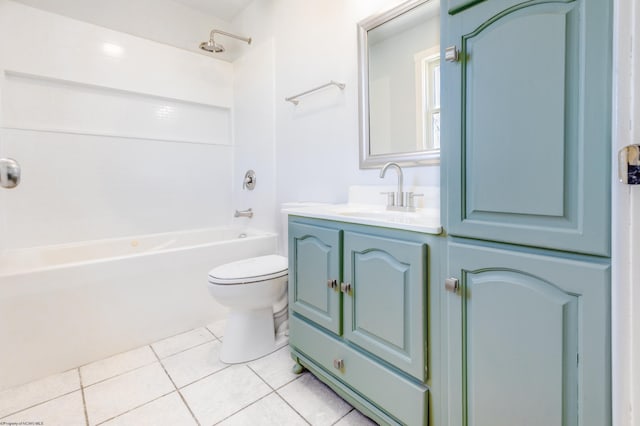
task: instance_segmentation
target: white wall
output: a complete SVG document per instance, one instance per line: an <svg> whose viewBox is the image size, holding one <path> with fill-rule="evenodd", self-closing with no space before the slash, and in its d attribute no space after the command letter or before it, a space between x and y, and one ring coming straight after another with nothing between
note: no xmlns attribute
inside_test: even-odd
<svg viewBox="0 0 640 426"><path fill-rule="evenodd" d="M254 42L250 51L233 63L234 69L234 168L232 181L233 193L233 209L244 210L251 208L254 213L253 219L235 218L233 222L254 228L274 232L278 230L278 210L275 203L276 183L274 84L275 73L274 62L275 47L271 37ZM250 169L255 171L257 182L254 190L243 190L242 185L245 173Z"/></svg>
<svg viewBox="0 0 640 426"><path fill-rule="evenodd" d="M29 247L77 241L225 225L231 221L231 182L232 168L231 109L233 105L233 70L229 63L46 12L6 0L1 0L0 8L0 156L14 158L22 164L22 183L17 189L0 191L0 249ZM217 116L217 124L212 126L205 117Z"/></svg>
<svg viewBox="0 0 640 426"><path fill-rule="evenodd" d="M273 37L275 48L275 126L277 173L277 204L287 201L311 201L346 202L348 185L363 184L371 185L395 184L395 177L391 175L383 181L378 178L378 170L359 170L358 157L357 22L378 11L398 4L399 0L310 0L301 2L297 0L266 0L252 3L234 22L239 31L252 34L256 43ZM439 166L406 168L404 181L408 185L439 185ZM334 87L302 98L298 107L286 102L284 98L334 80L347 84L343 92ZM254 72L259 74L263 71L258 67Z"/></svg>
<svg viewBox="0 0 640 426"><path fill-rule="evenodd" d="M58 0L51 1L33 0L14 0L20 3L121 32L152 40L207 56L212 54L201 51L198 46L202 42L208 40L210 31L214 28L233 32L230 23L203 10L197 10L174 0ZM219 59L232 60L240 56L247 47L245 43L225 38L222 43L229 49L224 53L214 55Z"/></svg>

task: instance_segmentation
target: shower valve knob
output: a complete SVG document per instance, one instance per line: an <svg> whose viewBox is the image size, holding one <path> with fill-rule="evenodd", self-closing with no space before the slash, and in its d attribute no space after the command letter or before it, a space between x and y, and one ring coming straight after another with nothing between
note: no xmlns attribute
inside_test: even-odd
<svg viewBox="0 0 640 426"><path fill-rule="evenodd" d="M248 170L245 174L243 182L243 189L253 190L255 187L257 179L256 176L255 171L251 170Z"/></svg>
<svg viewBox="0 0 640 426"><path fill-rule="evenodd" d="M15 188L20 182L20 178L21 170L20 166L16 160L9 158L0 158L0 187L10 189Z"/></svg>

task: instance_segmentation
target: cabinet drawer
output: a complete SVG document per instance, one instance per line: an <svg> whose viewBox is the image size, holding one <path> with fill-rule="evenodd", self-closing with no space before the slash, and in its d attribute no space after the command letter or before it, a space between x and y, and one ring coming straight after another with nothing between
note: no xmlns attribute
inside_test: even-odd
<svg viewBox="0 0 640 426"><path fill-rule="evenodd" d="M424 386L411 382L363 355L357 351L305 322L294 315L290 322L290 339L291 345L323 367L332 375L354 389L385 412L394 417L402 423L410 425L419 425L426 424L428 417L428 389ZM343 363L341 368L335 365L340 361Z"/></svg>

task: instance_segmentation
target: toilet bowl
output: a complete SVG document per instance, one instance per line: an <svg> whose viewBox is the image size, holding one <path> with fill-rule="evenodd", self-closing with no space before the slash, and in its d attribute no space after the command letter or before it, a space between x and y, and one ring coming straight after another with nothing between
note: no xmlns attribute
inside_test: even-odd
<svg viewBox="0 0 640 426"><path fill-rule="evenodd" d="M218 302L230 308L227 318L220 356L220 360L225 363L240 363L259 358L272 352L288 343L286 314L287 310L286 295L288 267L287 258L279 255L269 255L250 258L218 266L209 272L208 287L211 294Z"/></svg>

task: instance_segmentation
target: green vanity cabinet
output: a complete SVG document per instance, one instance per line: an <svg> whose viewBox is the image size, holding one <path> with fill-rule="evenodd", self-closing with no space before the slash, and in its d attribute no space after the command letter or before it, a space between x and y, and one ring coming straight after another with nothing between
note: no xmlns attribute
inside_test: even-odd
<svg viewBox="0 0 640 426"><path fill-rule="evenodd" d="M429 379L427 366L429 317L427 283L439 270L439 266L429 267L430 246L440 244L437 236L318 219L289 216L289 256L290 344L294 358L335 389L360 409L382 424L428 425Z"/></svg>
<svg viewBox="0 0 640 426"><path fill-rule="evenodd" d="M603 256L610 255L609 221L611 82L611 0L489 0L480 2L449 1L455 4L472 6L457 13L443 13L443 49L449 49L451 58L442 65L443 93L443 154L448 195L444 205L448 212L447 232L452 235Z"/></svg>
<svg viewBox="0 0 640 426"><path fill-rule="evenodd" d="M450 426L528 426L602 426L610 424L609 341L609 262L588 257L535 251L517 251L508 246L466 241L451 241L448 246L449 274L460 281L457 290L451 287L445 298L447 306L448 360L450 364L448 401Z"/></svg>

